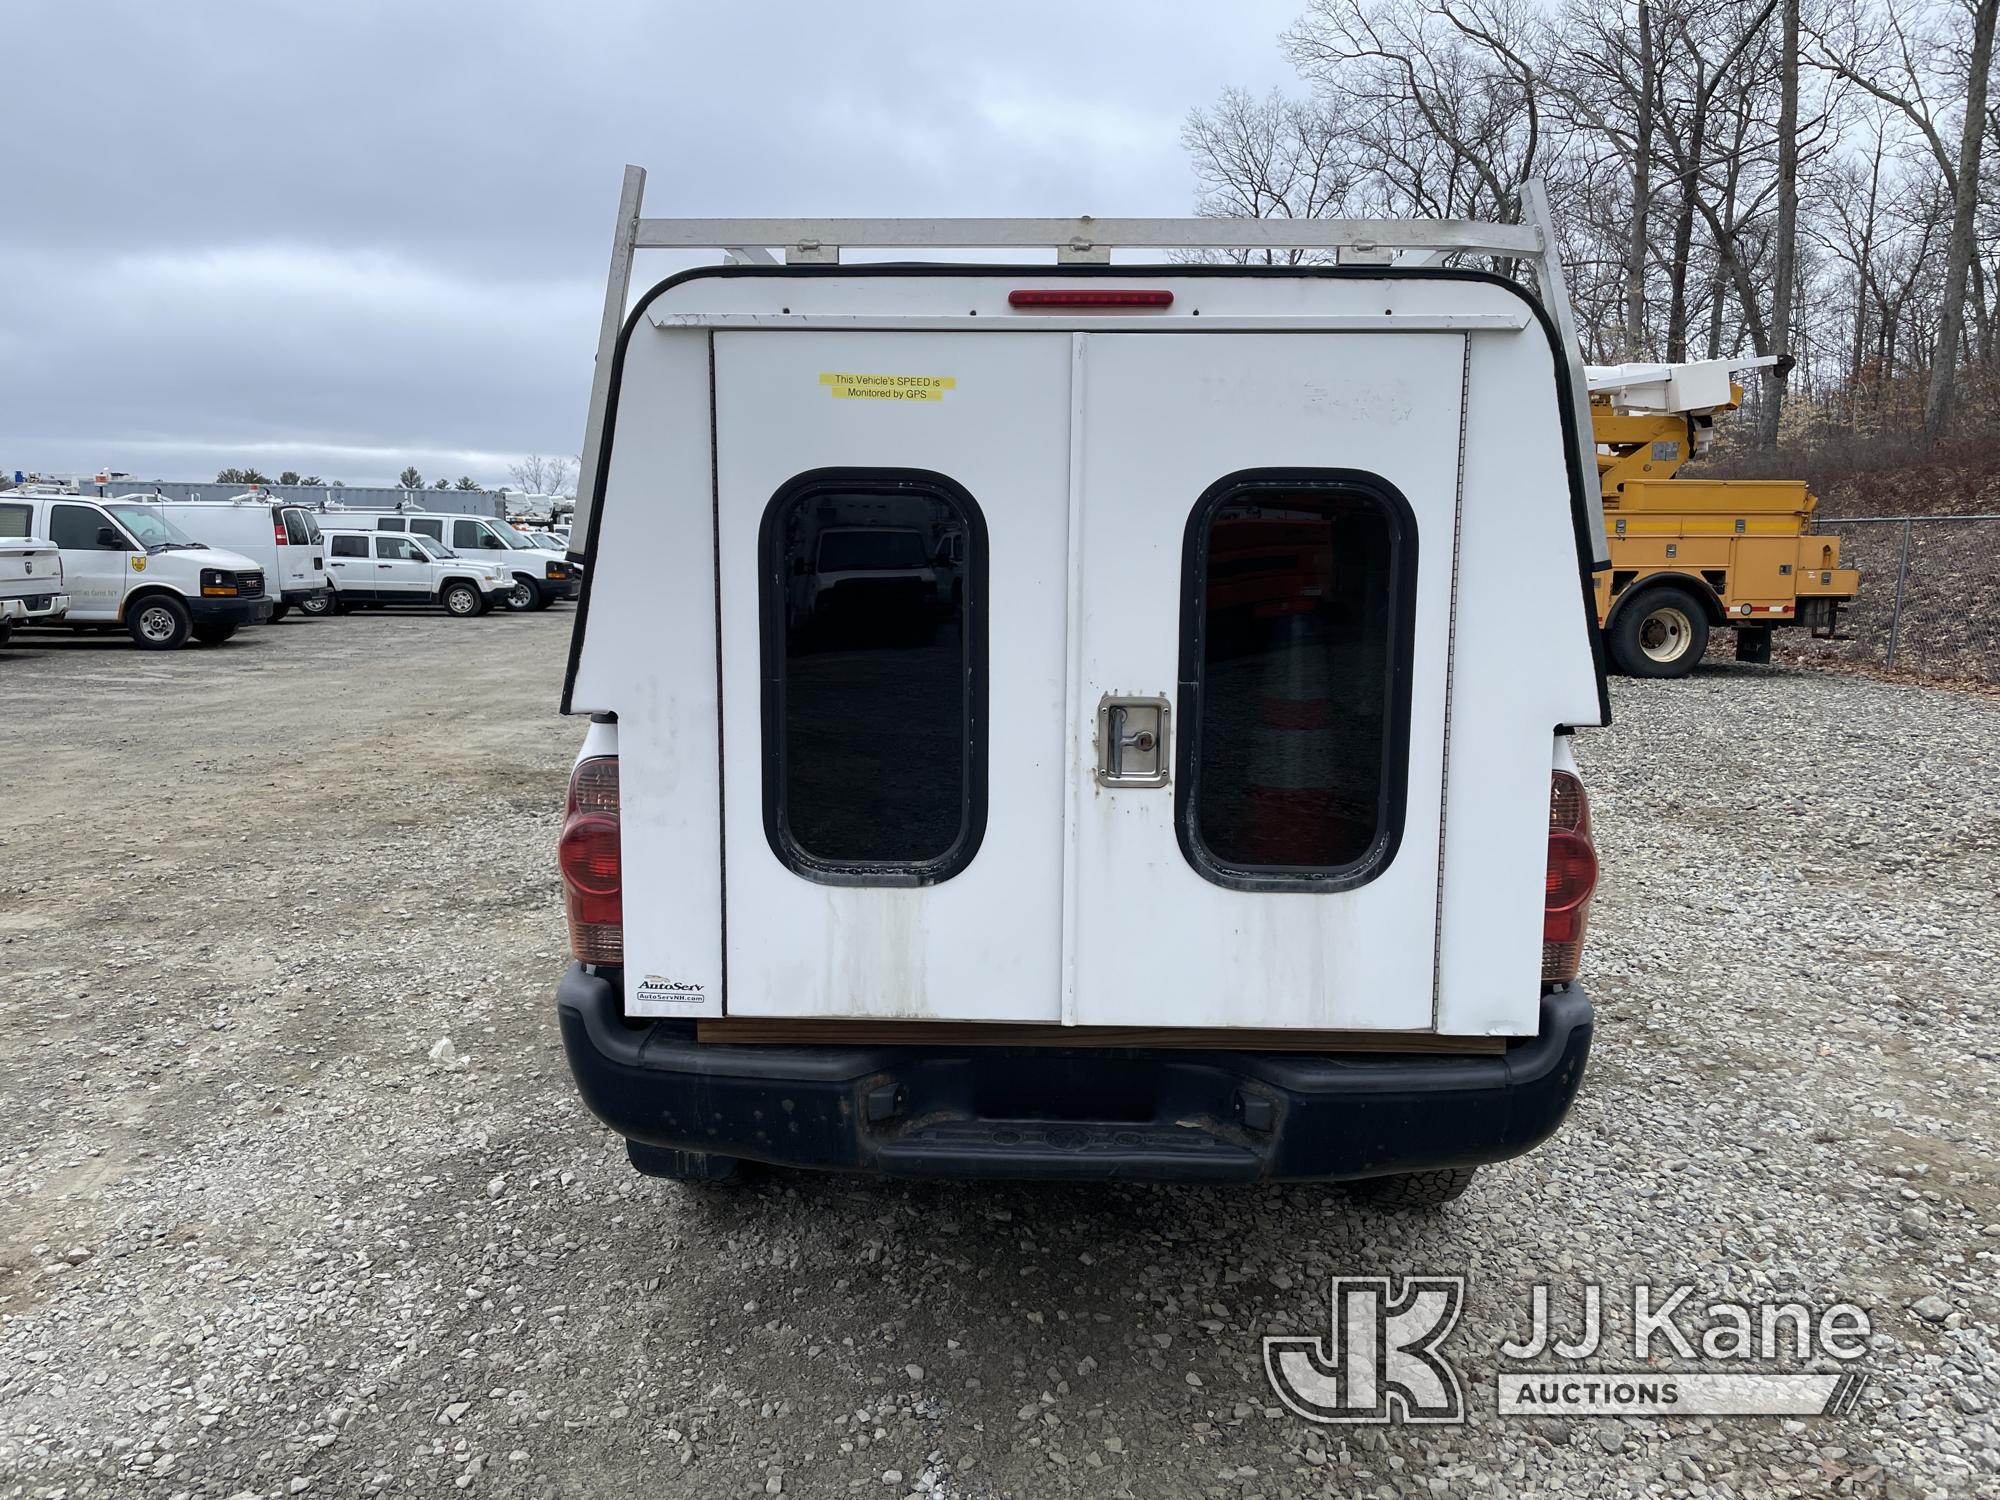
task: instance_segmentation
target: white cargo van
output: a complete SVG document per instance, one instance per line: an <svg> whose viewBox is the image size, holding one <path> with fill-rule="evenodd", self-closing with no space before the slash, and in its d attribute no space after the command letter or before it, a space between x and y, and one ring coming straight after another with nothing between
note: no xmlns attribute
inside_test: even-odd
<svg viewBox="0 0 2000 1500"><path fill-rule="evenodd" d="M629 175L577 512L588 567L562 706L592 720L573 774L560 852L575 960L556 999L579 1090L647 1173L723 1180L744 1161L915 1175L1348 1180L1387 1202L1436 1203L1463 1190L1475 1167L1529 1150L1557 1128L1581 1082L1593 1019L1576 977L1596 861L1569 735L1608 716L1588 587L1602 541L1575 348L1546 224L1151 221L644 221ZM677 274L623 308L632 247L787 246L789 264L731 264ZM1310 249L1342 264L1281 266L1104 263L1109 243L1152 249ZM1004 246L1041 264L840 265L844 246ZM1553 286L1541 299L1496 273L1436 263L1452 252L1537 265Z"/></svg>
<svg viewBox="0 0 2000 1500"><path fill-rule="evenodd" d="M294 607L313 615L324 613L328 582L320 530L310 511L300 505L280 503L258 493L246 493L227 500L168 500L157 496L131 495L122 499L157 504L186 534L205 544L234 551L257 562L265 571L267 591L275 601L271 619L280 620Z"/></svg>
<svg viewBox="0 0 2000 1500"><path fill-rule="evenodd" d="M324 532L338 609L347 610L361 606L440 605L451 615L466 617L484 615L495 605L506 603L514 581L488 564L455 556L450 549L424 536L369 530L336 530L329 527Z"/></svg>
<svg viewBox="0 0 2000 1500"><path fill-rule="evenodd" d="M447 513L399 512L381 514L373 523L380 530L405 531L443 542L460 557L489 564L515 580L506 603L514 610L537 610L574 597L578 580L563 552L539 547L506 522L491 518ZM354 518L342 515L341 524L346 525Z"/></svg>
<svg viewBox="0 0 2000 1500"><path fill-rule="evenodd" d="M269 620L275 603L265 592L265 571L247 556L202 545L177 526L165 506L149 496L104 500L31 488L0 492L0 534L44 536L59 548L70 605L62 623L79 628L124 626L135 643L147 649L171 649L193 638L210 645L228 640L243 625Z"/></svg>

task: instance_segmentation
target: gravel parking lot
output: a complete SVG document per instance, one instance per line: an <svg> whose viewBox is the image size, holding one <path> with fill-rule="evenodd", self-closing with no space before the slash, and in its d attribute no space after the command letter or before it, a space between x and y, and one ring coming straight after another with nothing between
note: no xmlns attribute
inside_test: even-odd
<svg viewBox="0 0 2000 1500"><path fill-rule="evenodd" d="M1597 1052L1567 1131L1430 1218L1361 1209L1333 1190L891 1184L786 1176L709 1197L639 1178L573 1095L550 1003L564 952L552 847L577 726L554 715L569 610L540 616L294 619L211 649L141 655L116 637L28 637L0 659L0 1091L0 1496L377 1494L1046 1496L2000 1494L1995 1108L2000 1069L2000 700L1780 668L1713 667L1687 683L1616 683L1617 727L1579 741L1606 868L1585 972L1598 1006ZM1585 1282L1603 1283L1607 1313L1636 1281L1716 1299L1854 1300L1874 1313L1861 1406L1845 1419L1499 1419L1493 1410L1497 1341L1527 1331L1528 1288L1546 1282L1570 1326ZM1473 1399L1466 1427L1318 1428L1280 1409L1260 1372L1261 1335L1324 1330L1329 1276L1423 1272L1471 1278L1453 1350Z"/></svg>

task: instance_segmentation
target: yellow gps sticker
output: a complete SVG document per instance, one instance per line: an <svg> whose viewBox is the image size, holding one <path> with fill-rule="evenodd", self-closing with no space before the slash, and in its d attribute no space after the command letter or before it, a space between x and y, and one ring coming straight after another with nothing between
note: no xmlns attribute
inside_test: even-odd
<svg viewBox="0 0 2000 1500"><path fill-rule="evenodd" d="M834 398L886 401L942 401L944 391L955 389L955 378L934 376L821 372L819 380Z"/></svg>

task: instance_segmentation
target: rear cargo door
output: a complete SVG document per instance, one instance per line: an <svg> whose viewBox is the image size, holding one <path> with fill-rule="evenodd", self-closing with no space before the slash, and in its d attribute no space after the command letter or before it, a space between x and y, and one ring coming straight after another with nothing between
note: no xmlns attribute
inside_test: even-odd
<svg viewBox="0 0 2000 1500"><path fill-rule="evenodd" d="M1052 1021L1060 1018L1065 798L1066 606L1072 341L1066 333L835 332L721 331L713 335L716 533L722 720L725 1003L730 1016L855 1016Z"/></svg>
<svg viewBox="0 0 2000 1500"><path fill-rule="evenodd" d="M1082 608L1070 716L1076 770L1070 828L1064 1018L1078 1024L1430 1030L1433 1026L1441 793L1465 348L1462 334L1262 334L1088 335L1081 355L1078 577Z"/></svg>
<svg viewBox="0 0 2000 1500"><path fill-rule="evenodd" d="M310 523L306 512L297 507L272 507L274 536L282 534L283 540L275 547L276 565L273 576L266 580L266 592L275 598L288 591L293 592L320 587L325 579L313 565L319 554L312 542Z"/></svg>

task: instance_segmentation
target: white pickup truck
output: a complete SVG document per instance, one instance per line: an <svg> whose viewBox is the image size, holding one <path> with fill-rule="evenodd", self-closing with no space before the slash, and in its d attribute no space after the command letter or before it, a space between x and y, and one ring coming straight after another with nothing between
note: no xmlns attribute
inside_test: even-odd
<svg viewBox="0 0 2000 1500"><path fill-rule="evenodd" d="M1580 361L1538 187L1529 222L651 220L629 174L576 512L587 559L563 708L589 717L559 843L574 963L555 999L578 1089L643 1172L697 1182L726 1181L746 1162L919 1176L1335 1181L1410 1207L1457 1196L1479 1166L1529 1151L1559 1127L1582 1080L1594 1021L1577 976L1597 862L1571 734L1609 718L1590 584L1605 547ZM629 302L617 274L635 248L784 246L787 259L686 270ZM1111 249L1303 249L1316 264L1113 264ZM920 264L920 251L998 246L1018 263ZM1537 269L1543 297L1495 271L1440 263L1453 254ZM893 264L841 264L845 246L901 249Z"/></svg>
<svg viewBox="0 0 2000 1500"><path fill-rule="evenodd" d="M27 537L0 537L0 646L6 645L16 624L57 622L69 609L69 597L64 588L60 551L51 542Z"/></svg>

